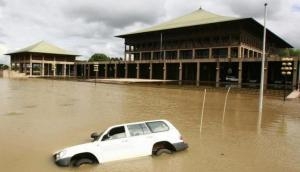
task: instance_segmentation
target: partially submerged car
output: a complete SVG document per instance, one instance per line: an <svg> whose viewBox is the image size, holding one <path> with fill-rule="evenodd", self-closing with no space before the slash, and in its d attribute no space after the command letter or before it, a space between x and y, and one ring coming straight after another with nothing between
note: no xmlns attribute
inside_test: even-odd
<svg viewBox="0 0 300 172"><path fill-rule="evenodd" d="M56 152L54 154L54 158L57 165L62 166L79 166L83 164L103 163L118 160L138 157L152 155L159 155L163 153L171 153L177 151L185 150L188 146L183 140L178 130L167 120L154 120L152 121L147 121L123 124L110 127L107 130L100 134L94 133L90 134L93 139L92 142L70 147Z"/></svg>

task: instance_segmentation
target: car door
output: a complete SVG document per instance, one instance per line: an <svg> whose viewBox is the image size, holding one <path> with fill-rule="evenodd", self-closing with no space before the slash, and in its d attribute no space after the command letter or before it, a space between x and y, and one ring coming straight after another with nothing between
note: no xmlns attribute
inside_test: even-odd
<svg viewBox="0 0 300 172"><path fill-rule="evenodd" d="M128 143L131 145L130 152L131 157L137 157L142 156L151 155L152 152L153 140L151 132L145 123L141 123L137 124L131 124L127 125L127 127L129 135Z"/></svg>
<svg viewBox="0 0 300 172"><path fill-rule="evenodd" d="M102 161L105 162L123 159L128 158L128 150L130 147L128 140L128 138L124 126L118 126L110 129L105 133L104 134L99 142L98 147Z"/></svg>

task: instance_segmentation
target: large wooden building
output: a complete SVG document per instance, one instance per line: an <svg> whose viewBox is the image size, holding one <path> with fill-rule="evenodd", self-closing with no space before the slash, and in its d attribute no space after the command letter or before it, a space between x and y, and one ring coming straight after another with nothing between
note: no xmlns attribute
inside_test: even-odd
<svg viewBox="0 0 300 172"><path fill-rule="evenodd" d="M41 77L58 77L75 76L76 73L74 72L75 64L74 66L76 54L70 52L51 44L44 41L42 41L28 47L6 54L11 56L11 61L10 59L12 69L21 73L25 73L27 76L34 77L34 76Z"/></svg>
<svg viewBox="0 0 300 172"><path fill-rule="evenodd" d="M252 18L237 18L221 16L200 9L191 13L161 24L134 32L117 36L125 39L124 52L125 61L111 62L99 62L100 77L111 78L135 78L186 81L192 82L198 85L202 83L225 83L229 81L235 81L240 85L259 85L260 79L263 36L263 26ZM284 80L281 74L281 57L278 56L279 52L285 49L292 48L290 44L269 30L267 30L266 48L265 79L265 85L274 86L282 84ZM77 74L87 78L96 76L93 70L94 63L81 63L78 68ZM299 57L293 57L293 68L292 75L287 78L288 85L297 84L297 74Z"/></svg>

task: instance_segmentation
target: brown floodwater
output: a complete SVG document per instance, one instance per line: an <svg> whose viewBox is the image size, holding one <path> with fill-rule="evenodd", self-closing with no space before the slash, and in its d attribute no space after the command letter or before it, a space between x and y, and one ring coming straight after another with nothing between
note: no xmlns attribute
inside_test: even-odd
<svg viewBox="0 0 300 172"><path fill-rule="evenodd" d="M57 81L38 79L14 80L0 79L0 171L39 171L48 172L59 171L108 171L112 172L119 171L162 171L166 172L195 171L249 172L258 171L284 171L295 172L300 170L300 100L296 100L283 102L281 97L264 97L264 109L260 126L258 111L258 96L234 93L229 93L224 124L222 118L225 95L225 91L208 91L205 104L202 130L200 134L200 119L204 89L188 89L184 87L172 88L167 86L159 87L130 85L98 84L83 82ZM188 150L170 155L165 155L158 157L145 157L96 165L88 165L77 168L62 168L55 165L51 156L54 151L70 146L90 141L89 137L91 132L103 130L112 125L122 123L161 118L168 119L179 129L185 140L190 146Z"/></svg>

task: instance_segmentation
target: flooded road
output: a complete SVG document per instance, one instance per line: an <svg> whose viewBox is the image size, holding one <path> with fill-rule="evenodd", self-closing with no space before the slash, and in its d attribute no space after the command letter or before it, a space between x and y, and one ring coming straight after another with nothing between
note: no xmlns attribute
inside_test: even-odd
<svg viewBox="0 0 300 172"><path fill-rule="evenodd" d="M0 79L0 171L41 171L45 172L62 171L108 171L112 172L119 171L163 171L167 172L194 171L250 172L257 171L287 171L292 172L300 171L300 100L283 102L281 98L266 97L262 116L261 127L258 127L258 96L234 93L229 94L224 124L222 118L225 92L214 92L208 91L204 111L203 126L201 134L199 129L203 96L203 89L197 89L189 90L180 88L176 89L127 85L97 84L81 82L59 81L44 80L40 79L14 80ZM162 118L168 119L179 129L185 141L189 143L190 148L186 151L158 157L145 157L122 161L113 162L101 165L85 166L78 168L60 168L55 165L51 156L54 151L74 145L90 141L89 136L93 131L101 131L112 125L122 123Z"/></svg>

